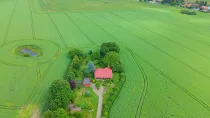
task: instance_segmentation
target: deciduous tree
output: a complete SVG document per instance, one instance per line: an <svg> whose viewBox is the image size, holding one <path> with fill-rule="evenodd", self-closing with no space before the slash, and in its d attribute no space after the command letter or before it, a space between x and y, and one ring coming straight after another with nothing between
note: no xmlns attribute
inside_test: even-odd
<svg viewBox="0 0 210 118"><path fill-rule="evenodd" d="M49 108L51 109L58 108L66 108L68 104L72 98L72 91L69 84L66 80L55 80L51 85L49 89L49 101L52 105L53 103L53 108Z"/></svg>

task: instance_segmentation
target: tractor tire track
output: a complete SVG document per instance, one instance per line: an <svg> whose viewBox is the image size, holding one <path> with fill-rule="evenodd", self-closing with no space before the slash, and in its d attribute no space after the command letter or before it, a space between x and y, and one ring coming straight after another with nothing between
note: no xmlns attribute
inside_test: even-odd
<svg viewBox="0 0 210 118"><path fill-rule="evenodd" d="M150 105L152 107L157 111L162 118L167 118L167 117L158 107L153 104L155 103L153 103L149 100L146 98L145 99Z"/></svg>
<svg viewBox="0 0 210 118"><path fill-rule="evenodd" d="M107 35L112 37L112 40L113 38L116 42L120 43L119 42L123 45L123 43L117 39L114 35L110 33L102 27L94 22L94 21L89 18L82 13L80 14L82 15L88 20L92 23L97 27L107 34Z"/></svg>
<svg viewBox="0 0 210 118"><path fill-rule="evenodd" d="M206 37L206 38L210 37L198 31L191 29L193 28L187 29L187 28L177 24L175 24L172 22L170 22L170 24L171 24L176 27L178 26L184 29L189 30L195 33L197 33ZM169 24L169 22L168 21L164 21L167 22ZM165 19L169 19L167 18L165 17ZM133 10L136 12L138 11ZM159 18L159 20L160 20L160 19ZM161 18L161 20L162 20L162 19Z"/></svg>
<svg viewBox="0 0 210 118"><path fill-rule="evenodd" d="M79 26L71 19L73 18L70 18L70 17L66 12L65 15L69 20L70 21L74 24L81 33L90 41L91 44L92 42L92 45L96 45L96 44L87 34L83 32Z"/></svg>
<svg viewBox="0 0 210 118"><path fill-rule="evenodd" d="M6 42L9 32L12 21L13 18L15 13L15 10L17 6L18 0L16 0L12 13L11 13L9 21L7 27L3 41L0 47L0 48L4 46Z"/></svg>
<svg viewBox="0 0 210 118"><path fill-rule="evenodd" d="M144 59L138 54L136 52L136 56L137 54L140 60L141 60L155 70L155 72L156 72L160 74L165 77L165 78L171 82L181 90L193 99L198 103L209 111L210 111L210 107L205 103L190 92L178 83L171 77L163 72L155 66L148 61Z"/></svg>
<svg viewBox="0 0 210 118"><path fill-rule="evenodd" d="M32 7L31 0L28 0L29 5L30 17L31 22L32 36L34 40L35 38L35 33L34 22L33 18Z"/></svg>
<svg viewBox="0 0 210 118"><path fill-rule="evenodd" d="M186 37L188 39L193 40L204 45L208 46L210 45L206 45L208 44L202 42L202 41L194 39L188 36L184 35L180 33L175 30L171 33L175 33L174 32L180 36ZM153 23L149 21L145 18L142 18L142 16L140 17L139 15L138 18L139 18L146 21L146 22ZM164 25L159 24L160 28L161 26L165 31L169 31L171 30L166 30L166 27L162 26ZM134 16L135 15L129 12L123 12L129 14ZM174 27L177 27L175 24Z"/></svg>
<svg viewBox="0 0 210 118"><path fill-rule="evenodd" d="M132 22L123 18L122 17L111 12L108 13L112 14L117 17L132 24L133 25L138 26L140 28L152 33L164 38L166 40L180 46L198 55L199 55L204 58L208 60L210 60L210 57L207 56L202 54L197 51L185 46L181 44L176 41L172 40L169 38L161 34L155 32L146 28L141 27L140 25Z"/></svg>
<svg viewBox="0 0 210 118"><path fill-rule="evenodd" d="M18 110L20 108L16 106L11 106L1 105L0 103L0 109L13 110Z"/></svg>
<svg viewBox="0 0 210 118"><path fill-rule="evenodd" d="M138 111L140 116L144 103L144 100L146 96L148 88L148 80L146 79L148 79L146 74L143 69L142 66L140 66L137 62L137 60L133 52L128 48L125 49L130 53L130 54L135 62L138 68L143 76L143 80L144 84L143 82L143 88L142 93L140 99L138 103L138 106L136 110L135 117L136 118L137 118L138 114Z"/></svg>
<svg viewBox="0 0 210 118"><path fill-rule="evenodd" d="M50 20L57 32L60 38L60 39L66 48L67 46L68 48L68 46L65 41L62 35L61 34L61 33L55 23L49 13L48 16Z"/></svg>
<svg viewBox="0 0 210 118"><path fill-rule="evenodd" d="M180 63L192 70L197 73L206 78L210 80L210 76L203 73L195 68L188 64L187 64L181 60L171 55L167 52L151 43L141 37L126 29L121 26L116 24L112 21L110 21L110 20L106 18L109 22L111 22L115 25L122 29L123 29L129 33L130 34L141 40L145 43L149 45L157 50L162 53L170 57Z"/></svg>
<svg viewBox="0 0 210 118"><path fill-rule="evenodd" d="M182 34L176 31L174 31L171 33L176 33L178 36L182 36L185 37L190 40L193 40L201 44L208 46L210 46L210 45L207 44L202 42L199 40L194 39L188 36ZM150 23L152 23L152 22L147 20L146 18L141 18L143 17L138 16L138 18ZM168 31L166 32L170 31L171 32L171 31L170 30L166 30L167 28L160 24L158 25L164 29L162 30ZM131 15L135 15L129 12L123 12Z"/></svg>
<svg viewBox="0 0 210 118"><path fill-rule="evenodd" d="M52 67L59 56L61 52L60 48L59 50L55 57L53 57L55 58L51 60L50 64L47 69L44 73L45 74L41 75L40 68L37 73L39 74L36 74L40 76L37 76L41 78L39 80L41 81L39 82L38 83L31 94L30 96L29 94L29 97L27 101L28 104L30 100L31 101L37 92L40 87L41 84L44 80L46 76L49 72Z"/></svg>

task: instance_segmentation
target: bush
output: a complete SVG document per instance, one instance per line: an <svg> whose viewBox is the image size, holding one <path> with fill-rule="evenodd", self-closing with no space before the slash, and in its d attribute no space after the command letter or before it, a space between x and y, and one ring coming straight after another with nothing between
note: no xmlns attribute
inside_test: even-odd
<svg viewBox="0 0 210 118"><path fill-rule="evenodd" d="M91 97L92 95L89 91L85 91L83 95L85 96L83 97Z"/></svg>
<svg viewBox="0 0 210 118"><path fill-rule="evenodd" d="M181 10L180 13L190 15L196 15L196 12L188 10Z"/></svg>
<svg viewBox="0 0 210 118"><path fill-rule="evenodd" d="M68 72L65 79L68 80L74 80L75 79L75 75L74 72Z"/></svg>
<svg viewBox="0 0 210 118"><path fill-rule="evenodd" d="M93 51L91 49L88 53L89 55L93 54Z"/></svg>
<svg viewBox="0 0 210 118"><path fill-rule="evenodd" d="M97 89L100 89L100 86L101 84L98 80L95 85Z"/></svg>
<svg viewBox="0 0 210 118"><path fill-rule="evenodd" d="M87 104L82 104L79 106L83 109L86 109L87 108Z"/></svg>
<svg viewBox="0 0 210 118"><path fill-rule="evenodd" d="M94 78L90 81L93 83L97 82L96 81L96 79Z"/></svg>
<svg viewBox="0 0 210 118"><path fill-rule="evenodd" d="M83 115L81 111L79 111L72 114L72 115L76 117L77 118L83 118Z"/></svg>
<svg viewBox="0 0 210 118"><path fill-rule="evenodd" d="M92 105L94 104L88 103L87 108L89 110L93 110L94 106Z"/></svg>
<svg viewBox="0 0 210 118"><path fill-rule="evenodd" d="M84 77L91 77L91 74L88 69L85 69L84 72Z"/></svg>

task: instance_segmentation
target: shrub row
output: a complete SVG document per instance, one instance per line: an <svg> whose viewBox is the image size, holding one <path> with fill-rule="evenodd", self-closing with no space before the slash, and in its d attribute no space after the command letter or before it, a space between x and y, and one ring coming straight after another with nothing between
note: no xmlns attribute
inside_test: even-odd
<svg viewBox="0 0 210 118"><path fill-rule="evenodd" d="M196 12L188 10L181 10L180 13L190 15L196 15Z"/></svg>
<svg viewBox="0 0 210 118"><path fill-rule="evenodd" d="M113 104L116 100L126 80L126 77L124 73L121 73L120 76L118 83L115 83L117 87L112 89L109 89L107 93L105 94L106 96L103 102L102 117L105 118L109 117L109 115L111 108Z"/></svg>

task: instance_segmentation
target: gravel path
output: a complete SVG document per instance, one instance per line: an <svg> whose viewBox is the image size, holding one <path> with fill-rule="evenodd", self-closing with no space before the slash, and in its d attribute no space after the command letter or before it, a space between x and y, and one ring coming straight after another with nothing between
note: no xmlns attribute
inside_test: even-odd
<svg viewBox="0 0 210 118"><path fill-rule="evenodd" d="M91 88L92 87L94 92L98 95L99 99L98 98L98 103L97 116L96 118L101 118L102 105L103 101L103 94L104 88L102 85L99 90L96 88L94 84L91 84Z"/></svg>

